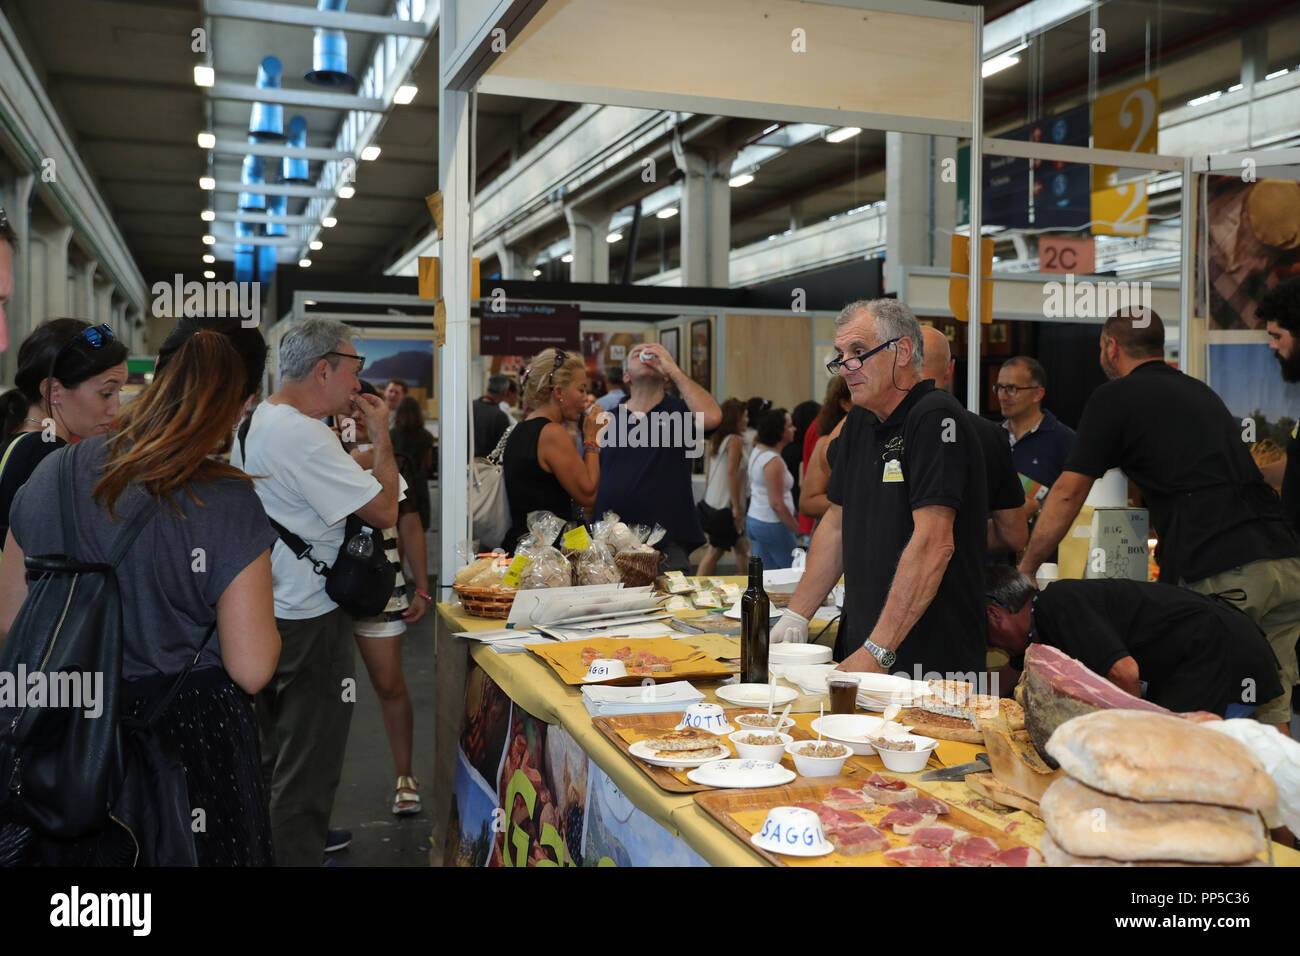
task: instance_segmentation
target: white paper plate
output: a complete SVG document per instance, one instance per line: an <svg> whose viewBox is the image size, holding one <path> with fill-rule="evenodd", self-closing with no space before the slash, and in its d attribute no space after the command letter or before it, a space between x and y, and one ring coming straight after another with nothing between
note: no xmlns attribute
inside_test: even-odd
<svg viewBox="0 0 1300 956"><path fill-rule="evenodd" d="M797 774L778 763L760 760L734 759L717 759L705 763L687 774L688 779L702 785L726 788L755 788L782 785L794 781Z"/></svg>
<svg viewBox="0 0 1300 956"><path fill-rule="evenodd" d="M650 765L676 769L698 767L703 764L728 759L719 757L715 754L704 758L694 758L684 755L681 759L667 758L656 756L656 751L647 745L647 741L643 740L631 744L628 751L630 755ZM726 740L721 740L720 745L730 753L731 749Z"/></svg>
<svg viewBox="0 0 1300 956"><path fill-rule="evenodd" d="M725 617L732 620L741 620L740 603L738 602L724 613ZM781 609L772 605L770 608L770 619L774 620L781 616Z"/></svg>
<svg viewBox="0 0 1300 956"><path fill-rule="evenodd" d="M769 700L769 684L744 683L720 686L715 691L716 696L730 703L745 706L766 706ZM777 685L775 689L773 702L775 706L781 706L796 699L800 695L795 689Z"/></svg>
<svg viewBox="0 0 1300 956"><path fill-rule="evenodd" d="M879 736L884 725L882 719L866 715L828 714L812 720L812 729L831 741L845 744L857 755L871 755L875 753L874 748L863 738L868 735ZM901 725L896 722L890 722L891 734L900 736L911 730L910 726Z"/></svg>

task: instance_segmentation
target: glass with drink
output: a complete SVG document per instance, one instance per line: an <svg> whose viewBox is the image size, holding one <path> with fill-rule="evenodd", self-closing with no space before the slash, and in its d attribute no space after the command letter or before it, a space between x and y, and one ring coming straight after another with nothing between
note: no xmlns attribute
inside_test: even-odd
<svg viewBox="0 0 1300 956"><path fill-rule="evenodd" d="M858 674L842 672L833 672L827 679L832 714L854 714L856 709L856 697L861 678Z"/></svg>

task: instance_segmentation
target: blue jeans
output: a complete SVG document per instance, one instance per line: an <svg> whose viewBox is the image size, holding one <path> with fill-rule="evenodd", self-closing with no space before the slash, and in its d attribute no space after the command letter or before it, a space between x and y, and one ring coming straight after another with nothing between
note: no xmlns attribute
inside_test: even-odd
<svg viewBox="0 0 1300 956"><path fill-rule="evenodd" d="M780 522L764 522L750 516L746 517L746 531L753 544L752 554L762 559L763 570L769 570L789 568L792 562L792 553L796 545L796 534Z"/></svg>

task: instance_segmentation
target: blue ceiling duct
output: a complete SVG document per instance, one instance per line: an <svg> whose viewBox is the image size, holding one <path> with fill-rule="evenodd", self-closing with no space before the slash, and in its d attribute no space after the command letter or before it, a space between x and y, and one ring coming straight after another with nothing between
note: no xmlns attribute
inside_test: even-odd
<svg viewBox="0 0 1300 956"><path fill-rule="evenodd" d="M234 277L237 282L250 282L255 281L255 255L254 248L250 243L237 242L235 246ZM235 232L237 239L252 238L256 233L256 227L243 222L235 222Z"/></svg>
<svg viewBox="0 0 1300 956"><path fill-rule="evenodd" d="M284 157L282 164L282 180L287 183L310 183L309 175L308 160L298 158ZM306 147L307 124L304 117L296 115L291 118L289 125L288 145L295 147Z"/></svg>
<svg viewBox="0 0 1300 956"><path fill-rule="evenodd" d="M357 80L347 72L347 40L342 30L322 28L316 28L313 44L313 69L304 75L304 79L314 84L333 87L357 87ZM318 11L345 12L347 0L319 0Z"/></svg>
<svg viewBox="0 0 1300 956"><path fill-rule="evenodd" d="M279 104L270 104L254 101L250 115L249 137L259 141L275 140L279 141L284 139L283 121L283 106ZM273 56L267 56L261 62L258 69L256 83L257 89L279 89L282 70L281 60Z"/></svg>
<svg viewBox="0 0 1300 956"><path fill-rule="evenodd" d="M286 215L287 207L287 196L269 196L267 202L267 213L271 215L282 216ZM284 236L288 234L285 224L272 222L267 224L265 228L265 234L269 236Z"/></svg>
<svg viewBox="0 0 1300 956"><path fill-rule="evenodd" d="M277 247L273 246L262 245L256 247L257 280L265 285L270 285L274 277L277 264Z"/></svg>
<svg viewBox="0 0 1300 956"><path fill-rule="evenodd" d="M264 162L262 157L253 155L246 155L243 161L241 173L241 183L245 185L264 185ZM238 210L245 212L261 212L266 210L266 194L259 192L240 192L238 198Z"/></svg>

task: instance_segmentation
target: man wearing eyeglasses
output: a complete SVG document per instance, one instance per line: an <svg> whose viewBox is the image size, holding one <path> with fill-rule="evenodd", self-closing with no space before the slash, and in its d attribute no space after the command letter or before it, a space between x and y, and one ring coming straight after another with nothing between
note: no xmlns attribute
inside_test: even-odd
<svg viewBox="0 0 1300 956"><path fill-rule="evenodd" d="M274 677L255 698L264 767L270 780L272 835L277 866L320 866L324 858L330 813L341 776L353 705L344 695L347 680L355 681L352 619L326 594L326 578L313 563L333 564L344 541L346 518L354 513L374 529L397 524L400 480L387 425L388 409L381 397L360 393L359 373L365 362L350 341L359 333L340 322L319 318L302 321L283 336L279 350L279 387L254 412L243 438L232 447L232 464L257 477L254 486L269 518L304 540L311 552L302 558L282 539L272 549L272 580L276 622L283 646ZM374 448L372 474L367 474L343 448L323 417L363 418Z"/></svg>
<svg viewBox="0 0 1300 956"><path fill-rule="evenodd" d="M1002 426L1009 435L1015 465L1027 493L1025 505L1026 518L1031 520L1036 516L1049 489L1059 476L1073 443L1075 432L1041 407L1045 394L1046 372L1038 361L1030 356L1016 356L1002 363L994 390L1003 418Z"/></svg>
<svg viewBox="0 0 1300 956"><path fill-rule="evenodd" d="M827 369L844 377L855 406L846 417L828 490L830 505L814 535L803 579L771 634L772 640L807 641L808 620L843 572L847 626L840 631L835 650L843 670L907 674L918 679L928 672L971 681L985 666L986 634L983 571L987 532L987 491L980 440L964 409L953 397L922 377L923 341L920 325L906 305L891 299L852 302L839 313L835 343L840 356Z"/></svg>

